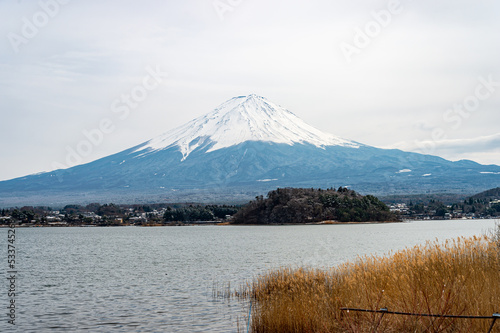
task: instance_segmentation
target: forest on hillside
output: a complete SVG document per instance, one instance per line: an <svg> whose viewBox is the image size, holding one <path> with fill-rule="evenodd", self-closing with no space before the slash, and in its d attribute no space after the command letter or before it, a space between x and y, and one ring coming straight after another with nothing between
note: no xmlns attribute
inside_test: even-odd
<svg viewBox="0 0 500 333"><path fill-rule="evenodd" d="M233 216L232 224L296 224L317 222L330 220L342 222L394 221L398 220L397 216L391 212L385 204L372 195L363 196L352 190L340 187L337 191L333 188L324 190L320 189L294 188L282 188L269 192L266 199L261 195L243 207Z"/></svg>

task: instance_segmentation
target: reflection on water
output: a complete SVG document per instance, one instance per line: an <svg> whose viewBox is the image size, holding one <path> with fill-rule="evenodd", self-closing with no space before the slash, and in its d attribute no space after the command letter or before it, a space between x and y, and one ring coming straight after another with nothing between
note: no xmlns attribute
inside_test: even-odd
<svg viewBox="0 0 500 333"><path fill-rule="evenodd" d="M136 227L106 228L46 228L18 229L16 242L18 265L17 323L15 332L56 332L79 331L104 332L235 332L238 319L245 316L245 304L212 297L214 285L224 286L228 283L235 287L270 269L282 266L297 266L328 267L367 254L382 254L437 238L441 240L484 233L496 223L492 220L435 221L389 224L299 226L209 226L144 228ZM5 314L0 322L0 332L11 328ZM5 292L7 288L4 268L0 273ZM7 229L0 229L0 238L7 240ZM3 296L0 305L5 309L7 305L7 297ZM7 264L5 255L3 267Z"/></svg>

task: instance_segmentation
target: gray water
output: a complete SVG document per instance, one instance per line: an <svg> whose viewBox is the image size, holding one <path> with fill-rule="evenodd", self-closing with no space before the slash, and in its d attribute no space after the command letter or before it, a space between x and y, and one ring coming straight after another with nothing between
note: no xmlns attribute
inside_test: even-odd
<svg viewBox="0 0 500 333"><path fill-rule="evenodd" d="M494 227L495 220L462 220L458 221L426 221L406 223L349 225L260 226L222 226L83 228L16 228L16 261L18 273L16 284L16 326L7 323L7 229L0 229L2 252L0 263L1 292L0 297L0 331L39 332L236 332L238 324L245 328L248 305L239 301L213 297L213 290L231 284L232 289L262 273L281 266L329 267L367 254L381 254L437 239L443 241L450 238L483 234Z"/></svg>

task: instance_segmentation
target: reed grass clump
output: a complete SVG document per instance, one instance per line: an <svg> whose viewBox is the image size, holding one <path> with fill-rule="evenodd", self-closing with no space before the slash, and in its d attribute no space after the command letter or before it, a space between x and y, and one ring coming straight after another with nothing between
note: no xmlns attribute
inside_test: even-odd
<svg viewBox="0 0 500 333"><path fill-rule="evenodd" d="M384 307L391 311L454 315L489 316L500 311L500 260L498 239L485 237L462 238L441 244L436 241L397 252L387 257L375 256L359 258L356 262L345 264L327 271L303 268L283 268L275 270L257 278L250 284L241 288L237 293L238 297L249 297L252 301L251 332L443 332L487 332L492 320L420 317L393 315L386 315L381 319L381 313L341 312L342 307L369 309L377 310ZM500 332L499 319L492 332Z"/></svg>

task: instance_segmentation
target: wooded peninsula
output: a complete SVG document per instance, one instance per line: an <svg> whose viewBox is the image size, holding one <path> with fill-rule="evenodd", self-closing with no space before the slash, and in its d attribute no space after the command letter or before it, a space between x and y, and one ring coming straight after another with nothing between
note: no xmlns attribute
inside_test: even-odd
<svg viewBox="0 0 500 333"><path fill-rule="evenodd" d="M298 224L328 221L351 222L368 222L399 221L398 216L390 211L388 207L377 198L371 195L363 196L350 189L341 187L337 190L332 188L324 190L320 189L292 188L282 188L269 192L267 198L260 196L243 207L233 216L232 223L237 224Z"/></svg>

